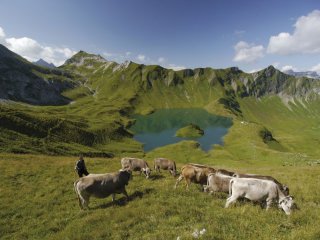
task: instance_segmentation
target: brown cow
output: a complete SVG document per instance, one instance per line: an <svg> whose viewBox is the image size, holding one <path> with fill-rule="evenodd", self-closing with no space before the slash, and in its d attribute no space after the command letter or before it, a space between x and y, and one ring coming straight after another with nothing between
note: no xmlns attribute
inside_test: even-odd
<svg viewBox="0 0 320 240"><path fill-rule="evenodd" d="M253 174L244 174L236 173L232 176L238 178L253 178L257 179L268 180L272 181L277 184L282 193L286 196L290 195L289 194L289 190L288 186L282 184L274 178L272 176L268 176Z"/></svg>
<svg viewBox="0 0 320 240"><path fill-rule="evenodd" d="M203 165L199 167L191 164L187 164L181 168L181 173L178 179L177 180L174 188L176 189L178 184L184 179L185 179L186 183L186 188L188 189L191 182L192 182L203 185L207 183L207 178L210 173L214 173L215 171L215 169L210 167L207 167Z"/></svg>
<svg viewBox="0 0 320 240"><path fill-rule="evenodd" d="M160 169L167 170L175 177L177 174L175 161L164 158L158 158L154 159L154 169L160 173Z"/></svg>

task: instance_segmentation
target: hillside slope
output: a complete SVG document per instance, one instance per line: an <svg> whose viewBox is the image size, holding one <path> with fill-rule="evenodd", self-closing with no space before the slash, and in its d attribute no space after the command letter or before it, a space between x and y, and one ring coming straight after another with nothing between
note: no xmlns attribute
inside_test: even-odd
<svg viewBox="0 0 320 240"><path fill-rule="evenodd" d="M0 99L5 99L39 105L63 105L69 103L71 100L60 94L65 90L76 87L77 85L76 77L72 74L56 69L51 69L32 64L16 54L12 52L2 45L0 43Z"/></svg>
<svg viewBox="0 0 320 240"><path fill-rule="evenodd" d="M49 71L53 80L60 73L64 78L68 73L71 78L66 80L68 87L59 89L64 98L72 99L72 104L53 107L26 105L11 103L2 103L0 148L4 151L12 152L37 152L55 154L75 154L82 152L92 155L124 154L143 155L141 144L133 141L131 133L127 129L133 123L132 114L136 113L147 114L162 108L187 108L194 107L203 108L210 112L234 118L234 125L225 138L225 147L216 148L213 154L222 158L233 157L241 159L250 156L246 150L252 148L252 138L261 151L294 151L295 146L301 145L301 141L296 141L291 131L292 127L283 123L298 115L303 114L302 118L297 118L298 126L303 125L306 119L313 117L315 125L319 119L319 114L313 110L319 101L320 85L319 80L307 78L296 78L283 73L271 66L254 74L247 74L236 68L219 69L205 68L188 69L175 71L155 65L148 66L131 62L126 62L122 64L107 60L100 56L80 51L71 58L63 65L56 70L50 70L39 67L34 70L33 65L23 64L38 74L35 78L39 75L43 76L43 71ZM273 118L261 117L263 112L272 116L277 113L277 108L289 113L280 115L282 124ZM17 71L17 66L21 61L20 57L16 56L18 63L9 58L12 65L4 65L12 71ZM265 108L265 102L261 99L269 99L277 102L274 108ZM263 136L269 136L277 141L266 141ZM239 134L249 142L234 137ZM247 122L246 128L240 124L240 122ZM3 82L7 88L11 86L8 82ZM310 135L306 134L303 139L308 139ZM301 151L310 150L303 147ZM292 142L287 142L288 136Z"/></svg>

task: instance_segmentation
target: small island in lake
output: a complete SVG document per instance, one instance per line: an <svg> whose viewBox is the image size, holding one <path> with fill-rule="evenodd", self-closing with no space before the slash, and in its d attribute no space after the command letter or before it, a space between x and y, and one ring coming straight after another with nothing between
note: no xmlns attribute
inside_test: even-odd
<svg viewBox="0 0 320 240"><path fill-rule="evenodd" d="M175 136L178 137L192 137L196 138L197 137L202 137L200 136L204 135L204 130L203 130L198 126L192 123L184 127L177 130Z"/></svg>

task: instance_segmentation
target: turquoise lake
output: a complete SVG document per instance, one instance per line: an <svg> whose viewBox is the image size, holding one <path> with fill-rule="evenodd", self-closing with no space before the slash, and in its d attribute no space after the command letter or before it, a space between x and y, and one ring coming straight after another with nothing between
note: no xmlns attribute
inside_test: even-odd
<svg viewBox="0 0 320 240"><path fill-rule="evenodd" d="M136 121L134 125L129 129L134 133L134 139L144 144L144 151L147 152L156 148L170 144L176 143L183 140L194 140L198 142L203 150L207 151L213 148L213 144L224 144L222 139L232 125L232 119L230 118L214 115L207 112L206 110L196 108L194 109L164 109L158 110L152 114L148 115L135 115L134 117ZM181 138L175 136L176 131L191 123L195 124L204 130L204 135L198 138Z"/></svg>

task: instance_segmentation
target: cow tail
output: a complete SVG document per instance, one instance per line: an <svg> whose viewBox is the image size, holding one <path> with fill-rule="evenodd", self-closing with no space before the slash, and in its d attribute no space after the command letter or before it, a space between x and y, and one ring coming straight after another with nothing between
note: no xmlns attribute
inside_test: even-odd
<svg viewBox="0 0 320 240"><path fill-rule="evenodd" d="M175 161L173 161L173 165L174 169L173 170L176 175L177 170L176 172L176 165Z"/></svg>
<svg viewBox="0 0 320 240"><path fill-rule="evenodd" d="M229 185L229 196L233 195L232 194L232 186L234 181L235 180L231 179Z"/></svg>

